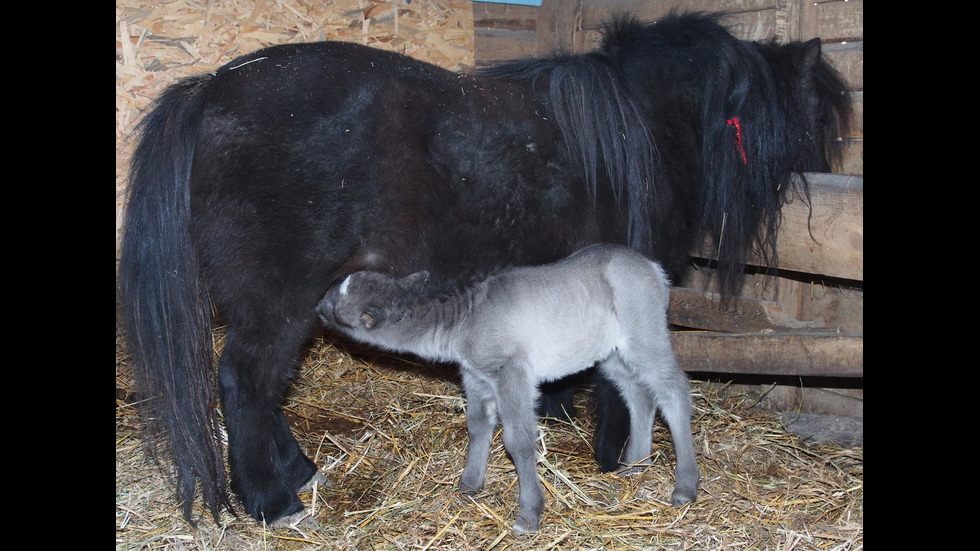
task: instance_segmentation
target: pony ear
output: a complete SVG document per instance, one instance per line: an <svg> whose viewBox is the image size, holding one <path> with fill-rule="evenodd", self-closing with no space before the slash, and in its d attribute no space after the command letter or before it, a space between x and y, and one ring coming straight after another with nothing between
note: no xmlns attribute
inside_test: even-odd
<svg viewBox="0 0 980 551"><path fill-rule="evenodd" d="M821 42L820 38L814 38L804 43L804 48L801 56L799 60L800 67L805 75L809 75L818 64L821 54Z"/></svg>

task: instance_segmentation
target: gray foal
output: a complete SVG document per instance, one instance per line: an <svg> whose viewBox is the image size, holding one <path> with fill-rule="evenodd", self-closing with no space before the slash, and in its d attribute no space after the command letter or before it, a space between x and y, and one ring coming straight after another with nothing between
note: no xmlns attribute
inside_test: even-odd
<svg viewBox="0 0 980 551"><path fill-rule="evenodd" d="M448 293L431 291L424 271L397 280L376 272L357 272L330 289L316 308L323 324L356 340L392 351L412 353L433 362L453 362L459 364L467 403L468 452L458 491L471 494L483 489L492 435L498 421L502 424L504 444L515 465L520 489L520 511L512 530L517 536L537 531L545 499L536 469L537 447L537 420L535 408L539 385L598 365L617 386L630 412L631 434L622 457L624 464L638 471L649 462L655 416L658 407L670 430L676 455L675 484L671 503L676 506L695 501L699 477L691 432L691 404L688 377L678 368L672 351L666 315L670 284L660 265L625 247L598 243L580 250L565 259L545 266L512 268Z"/></svg>

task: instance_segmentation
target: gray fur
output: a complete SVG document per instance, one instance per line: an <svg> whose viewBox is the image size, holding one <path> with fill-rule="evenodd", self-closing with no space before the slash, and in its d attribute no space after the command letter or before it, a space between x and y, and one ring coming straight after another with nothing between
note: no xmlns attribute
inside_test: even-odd
<svg viewBox="0 0 980 551"><path fill-rule="evenodd" d="M539 384L581 371L596 363L616 384L629 409L632 430L622 461L634 471L649 463L655 414L658 407L672 434L676 458L673 506L695 501L699 477L691 433L690 386L686 375L679 369L673 356L666 316L670 284L660 265L625 247L601 244L587 247L560 261L546 266L514 268L448 294L427 292L427 275L422 272L397 280L375 272L357 272L329 290L317 308L322 322L358 341L392 351L413 353L430 361L458 363L467 401L468 452L458 491L471 494L483 488L492 436L498 421L503 425L504 445L514 461L520 487L520 512L512 530L519 535L537 531L545 499L536 470L536 402Z"/></svg>

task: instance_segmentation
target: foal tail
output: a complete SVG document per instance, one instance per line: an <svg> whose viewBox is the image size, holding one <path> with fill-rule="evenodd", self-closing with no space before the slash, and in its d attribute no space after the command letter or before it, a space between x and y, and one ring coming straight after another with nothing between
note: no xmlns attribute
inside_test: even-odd
<svg viewBox="0 0 980 551"><path fill-rule="evenodd" d="M190 236L190 175L198 131L202 118L202 90L210 76L204 75L173 84L156 102L152 111L137 127L141 138L132 159L128 201L119 267L121 305L128 350L131 356L145 434L144 449L157 462L157 443L163 438L172 454L177 491L183 502L183 514L189 523L196 482L200 482L203 498L217 521L220 503L231 509L226 483L222 447L218 437L214 359L211 337L211 309L206 289L199 276L197 260Z"/></svg>

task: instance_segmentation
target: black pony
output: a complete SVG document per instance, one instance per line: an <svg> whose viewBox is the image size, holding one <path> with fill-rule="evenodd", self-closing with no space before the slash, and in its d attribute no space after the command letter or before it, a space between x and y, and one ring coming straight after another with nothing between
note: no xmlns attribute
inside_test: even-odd
<svg viewBox="0 0 980 551"><path fill-rule="evenodd" d="M319 472L298 446L281 412L281 401L317 322L315 306L331 285L362 269L399 277L425 269L434 277L466 277L498 267L549 263L593 242L623 243L659 261L674 281L680 280L695 246L711 235L724 291L735 289L750 247L772 255L780 208L796 173L828 169L840 130L848 121L849 100L840 76L821 58L819 40L783 45L739 41L710 16L684 13L647 25L625 18L610 25L597 51L508 64L477 74L458 74L400 55L348 43L330 42L274 46L243 56L214 72L181 80L166 90L140 125L141 138L134 155L119 272L124 320L149 434L162 429L173 455L178 488L188 522L197 484L216 519L222 505L230 507L216 413L219 395L227 431L230 486L251 516L271 522L303 512L297 492ZM629 429L626 407L607 381L598 380L597 391L605 394L597 434L597 459L604 470L615 469ZM227 328L225 347L215 370L211 336L213 311ZM569 393L549 388L542 399L566 398Z"/></svg>

